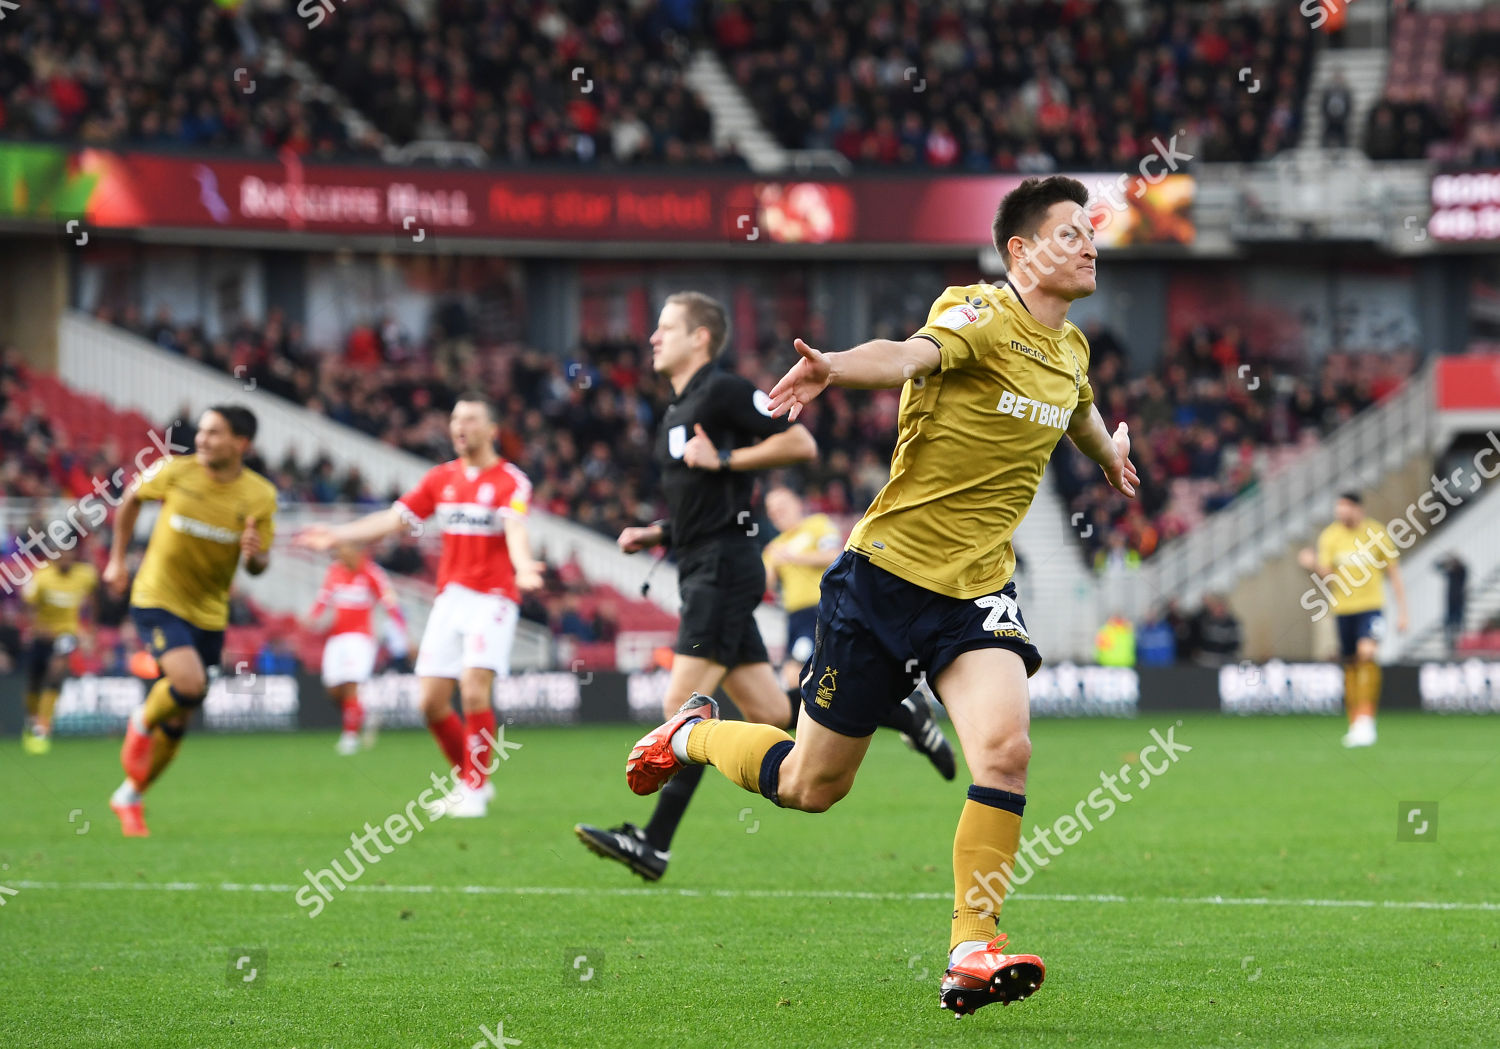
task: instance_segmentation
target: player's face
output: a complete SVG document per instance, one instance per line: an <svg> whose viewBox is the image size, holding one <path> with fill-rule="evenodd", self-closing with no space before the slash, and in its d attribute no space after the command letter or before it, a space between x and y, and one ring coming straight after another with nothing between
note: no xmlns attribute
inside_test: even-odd
<svg viewBox="0 0 1500 1049"><path fill-rule="evenodd" d="M693 357L696 349L693 334L688 325L685 307L677 303L668 303L662 307L657 328L649 339L653 350L652 361L653 371L658 374L670 375L678 370Z"/></svg>
<svg viewBox="0 0 1500 1049"><path fill-rule="evenodd" d="M461 457L481 453L485 447L492 447L498 428L490 418L486 407L476 402L460 401L455 406L450 418L450 436L453 442L455 451Z"/></svg>
<svg viewBox="0 0 1500 1049"><path fill-rule="evenodd" d="M783 532L796 525L802 516L800 499L791 491L784 489L776 489L766 494L765 507L767 515L778 532Z"/></svg>
<svg viewBox="0 0 1500 1049"><path fill-rule="evenodd" d="M357 544L345 543L337 546L335 550L338 560L348 568L352 570L358 568L361 558L361 549Z"/></svg>
<svg viewBox="0 0 1500 1049"><path fill-rule="evenodd" d="M195 438L196 456L203 465L216 468L232 464L241 460L247 441L233 434L226 419L217 412L206 411L200 418Z"/></svg>
<svg viewBox="0 0 1500 1049"><path fill-rule="evenodd" d="M1349 500L1341 498L1336 501L1335 508L1335 518L1347 528L1354 528L1359 524L1363 516L1361 506Z"/></svg>
<svg viewBox="0 0 1500 1049"><path fill-rule="evenodd" d="M1029 271L1037 287L1045 293L1069 301L1088 296L1096 290L1096 273L1097 251L1094 244L1094 231L1087 210L1069 200L1052 205L1038 228L1035 239L1028 247Z"/></svg>

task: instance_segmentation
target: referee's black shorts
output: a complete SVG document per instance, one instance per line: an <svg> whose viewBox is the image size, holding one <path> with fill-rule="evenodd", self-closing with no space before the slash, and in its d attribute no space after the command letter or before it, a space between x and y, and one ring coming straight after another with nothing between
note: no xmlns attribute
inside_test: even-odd
<svg viewBox="0 0 1500 1049"><path fill-rule="evenodd" d="M766 576L763 561L755 545L738 536L731 540L711 541L679 552L677 563L681 604L679 633L675 650L678 654L704 658L729 668L769 660L753 614L765 594Z"/></svg>

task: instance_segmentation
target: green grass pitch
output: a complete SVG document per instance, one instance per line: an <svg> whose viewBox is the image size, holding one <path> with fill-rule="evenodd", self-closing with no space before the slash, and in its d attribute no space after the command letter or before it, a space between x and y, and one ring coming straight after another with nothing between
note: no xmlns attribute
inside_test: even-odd
<svg viewBox="0 0 1500 1049"><path fill-rule="evenodd" d="M0 1047L469 1049L479 1043L546 1047L1126 1047L1130 1048L1500 1046L1500 719L1408 716L1384 717L1377 748L1344 752L1336 719L1183 717L1175 738L1193 750L1040 872L1006 904L1001 924L1015 950L1041 954L1049 975L1033 999L956 1021L936 1005L950 916L950 840L966 780L947 785L887 733L874 745L852 796L822 816L780 811L709 773L679 836L668 878L653 888L581 848L571 824L644 818L650 806L624 787L623 758L639 731L628 727L512 728L488 820L438 822L383 858L312 920L292 895L304 872L341 857L352 833L406 807L439 764L426 733L386 734L372 752L336 758L332 735L189 737L178 762L148 798L149 840L123 840L105 799L119 779L116 740L60 740L49 757L25 757L10 739L0 769ZM1027 828L1072 810L1112 771L1178 720L1163 716L1132 721L1046 721L1037 723ZM1438 803L1423 839L1400 841L1402 802Z"/></svg>

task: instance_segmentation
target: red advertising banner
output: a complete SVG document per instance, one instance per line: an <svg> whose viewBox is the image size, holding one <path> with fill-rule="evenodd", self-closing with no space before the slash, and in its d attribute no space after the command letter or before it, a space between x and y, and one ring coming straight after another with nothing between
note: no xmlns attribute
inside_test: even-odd
<svg viewBox="0 0 1500 1049"><path fill-rule="evenodd" d="M1500 410L1500 354L1474 354L1463 356L1441 358L1437 363L1435 382L1437 407L1441 410Z"/></svg>
<svg viewBox="0 0 1500 1049"><path fill-rule="evenodd" d="M1001 197L1021 181L1020 175L780 180L724 174L524 173L306 164L290 153L273 162L89 149L73 152L52 147L0 147L0 173L47 184L22 186L0 199L0 217L82 218L92 229L168 229L409 236L414 240L452 237L523 241L670 243L873 244L978 248L988 244L993 213ZM1079 174L1098 201L1092 206L1101 247L1190 244L1195 234L1190 215L1195 186L1192 176L1171 174L1152 177ZM59 203L39 211L43 198Z"/></svg>
<svg viewBox="0 0 1500 1049"><path fill-rule="evenodd" d="M1428 231L1436 240L1453 241L1500 240L1500 171L1490 170L1438 174L1431 182L1431 216L1428 222Z"/></svg>

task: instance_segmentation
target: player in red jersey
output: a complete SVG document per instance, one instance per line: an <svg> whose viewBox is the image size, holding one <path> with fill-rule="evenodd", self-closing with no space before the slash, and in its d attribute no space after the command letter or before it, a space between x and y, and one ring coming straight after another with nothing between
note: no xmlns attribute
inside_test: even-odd
<svg viewBox="0 0 1500 1049"><path fill-rule="evenodd" d="M465 394L454 404L449 430L458 458L433 468L392 506L337 527L313 526L296 537L297 545L322 551L341 543L364 544L408 528L422 528L424 519L436 516L443 533L436 597L419 649L415 672L421 680L422 707L433 735L459 777L458 789L442 803L442 814L459 817L483 817L493 790L486 780L496 724L492 703L495 676L506 675L519 612L519 591L542 587L541 567L531 554L524 518L529 508L531 485L520 469L497 454L494 444L498 428L489 402L480 394ZM452 711L453 683L458 682L463 719Z"/></svg>
<svg viewBox="0 0 1500 1049"><path fill-rule="evenodd" d="M377 602L385 609L387 620L387 643L395 659L406 655L406 625L397 597L384 571L357 544L345 543L335 548L336 560L330 565L317 598L303 625L311 631L318 631L318 622L330 608L334 616L325 644L321 677L332 701L342 709L342 732L335 749L343 756L357 753L365 717L359 697L359 685L369 680L374 668L378 646L372 629L372 612Z"/></svg>

